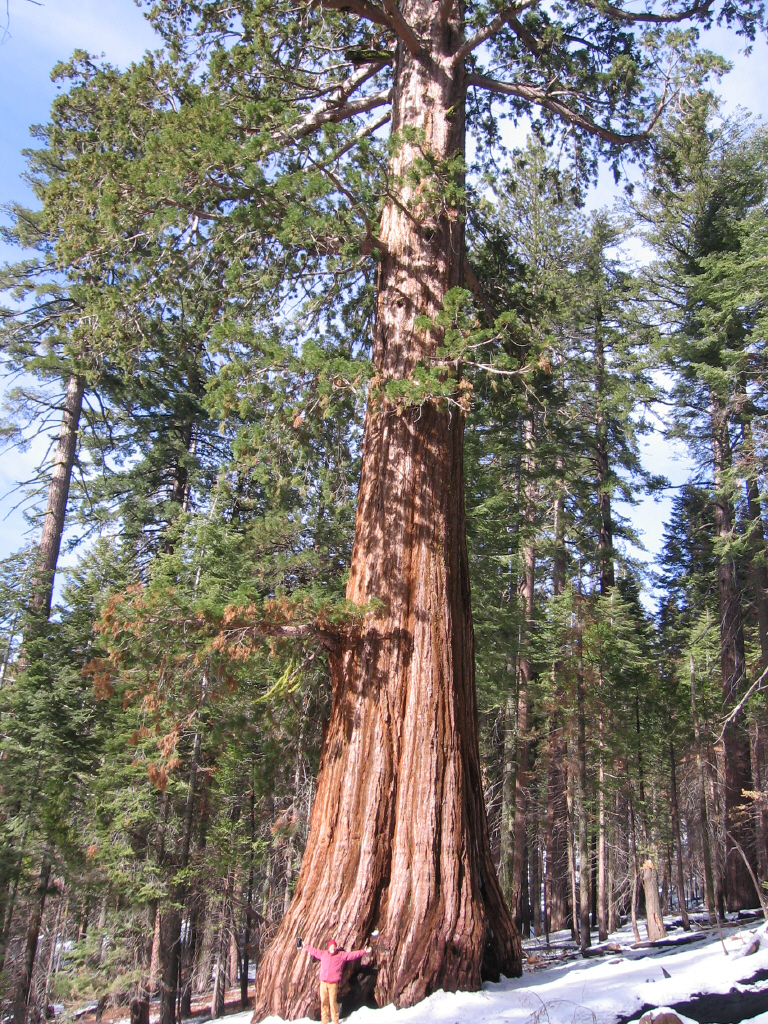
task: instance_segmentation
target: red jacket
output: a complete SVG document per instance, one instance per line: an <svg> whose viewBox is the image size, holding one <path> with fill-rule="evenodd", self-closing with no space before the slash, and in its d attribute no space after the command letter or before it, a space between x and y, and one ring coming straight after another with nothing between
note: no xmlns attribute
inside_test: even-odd
<svg viewBox="0 0 768 1024"><path fill-rule="evenodd" d="M328 983L337 983L341 980L343 968L346 962L357 960L366 955L366 949L347 952L339 949L333 955L327 950L320 950L305 944L303 948L311 956L320 961L320 981Z"/></svg>

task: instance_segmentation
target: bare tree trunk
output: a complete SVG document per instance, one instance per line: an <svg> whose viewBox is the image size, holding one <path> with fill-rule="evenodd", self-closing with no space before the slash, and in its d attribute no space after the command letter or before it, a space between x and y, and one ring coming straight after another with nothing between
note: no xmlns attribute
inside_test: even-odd
<svg viewBox="0 0 768 1024"><path fill-rule="evenodd" d="M555 720L550 725L548 758L549 764L547 788L546 841L546 875L548 928L552 931L558 931L566 927L569 912L568 823L565 736L563 726Z"/></svg>
<svg viewBox="0 0 768 1024"><path fill-rule="evenodd" d="M637 909L638 887L640 875L638 856L637 827L629 775L627 775L627 795L630 818L631 862L633 873L633 880L631 910L631 919L635 943L639 943L641 939L637 922Z"/></svg>
<svg viewBox="0 0 768 1024"><path fill-rule="evenodd" d="M501 886L509 905L515 910L515 905L512 898L513 892L514 828L515 816L515 791L517 744L516 740L517 724L517 694L511 685L503 709L503 752L500 834L499 865L499 877Z"/></svg>
<svg viewBox="0 0 768 1024"><path fill-rule="evenodd" d="M591 946L590 915L590 866L587 803L586 729L586 720L582 638L581 633L581 607L579 607L579 620L577 644L577 679L578 781L579 855L579 885L581 948L585 950Z"/></svg>
<svg viewBox="0 0 768 1024"><path fill-rule="evenodd" d="M520 941L504 902L491 856L480 768L463 486L463 414L460 407L429 397L411 407L387 395L387 382L408 380L418 363L433 359L443 334L413 326L416 315L438 316L448 291L462 284L464 254L462 213L434 200L408 173L426 149L439 164L464 154L464 82L461 74L448 74L447 62L460 44L462 16L458 1L404 0L399 10L430 51L433 59L421 61L398 41L394 63L392 132L417 129L418 142L403 138L390 157L390 178L400 195L385 204L380 227L381 251L372 359L377 373L367 410L355 532L347 596L354 605L370 609L356 628L328 641L333 703L323 748L308 841L292 904L256 975L255 1021L273 1012L290 1019L317 1011L318 995L294 936L323 934L333 925L341 945L359 945L374 927L380 931L374 994L379 1005L409 1006L436 990L478 989L484 976L519 975L523 965Z"/></svg>
<svg viewBox="0 0 768 1024"><path fill-rule="evenodd" d="M649 941L656 941L667 936L663 921L663 917L659 895L659 884L658 873L654 861L649 858L642 864L642 882L645 895L647 936Z"/></svg>
<svg viewBox="0 0 768 1024"><path fill-rule="evenodd" d="M766 847L767 838L765 800L755 800L753 813L755 824L757 864L757 873L760 880L764 881L768 880L768 851ZM763 792L763 782L761 769L762 761L763 740L760 725L756 719L752 719L749 724L752 779L752 787L754 792L759 793Z"/></svg>
<svg viewBox="0 0 768 1024"><path fill-rule="evenodd" d="M211 1015L215 1020L223 1015L225 1004L225 995L228 976L229 928L231 905L231 900L234 884L234 871L230 869L227 879L227 883L220 916L215 972L215 979L212 997Z"/></svg>
<svg viewBox="0 0 768 1024"><path fill-rule="evenodd" d="M149 986L148 993L150 997L155 995L158 990L160 978L160 958L161 936L161 916L159 906L155 903L154 914L153 936L150 959Z"/></svg>
<svg viewBox="0 0 768 1024"><path fill-rule="evenodd" d="M532 632L535 589L535 561L534 530L536 487L534 478L535 464L535 431L534 414L530 409L525 420L525 456L523 462L525 476L523 517L526 527L520 553L522 571L518 590L520 607L524 624L520 632L520 647L518 660L517 743L515 786L515 812L511 895L508 902L516 917L523 918L522 895L523 886L525 835L530 782L531 756L529 731L530 703L530 689L532 677L532 664L529 648L529 639Z"/></svg>
<svg viewBox="0 0 768 1024"><path fill-rule="evenodd" d="M574 806L574 797L573 793L574 783L572 767L569 762L567 796L568 820L568 859L571 895L571 905L572 909L571 922L572 937L575 941L579 941L579 917L577 913L577 893L576 870Z"/></svg>
<svg viewBox="0 0 768 1024"><path fill-rule="evenodd" d="M720 624L721 671L724 708L726 712L737 704L744 690L745 680L745 658L741 600L735 563L727 549L719 554L717 566ZM744 814L746 801L741 793L752 785L749 740L743 711L726 726L723 741L724 773L724 820L726 833L732 835L736 843L746 850L751 861L754 857L754 837L749 814ZM728 436L728 413L713 392L710 405L715 486L714 511L717 536L723 546L727 546L732 534L733 508L726 482L727 471L730 466L730 444ZM738 910L752 905L754 900L750 880L738 856L727 856L732 846L726 838L724 876L726 906L730 910Z"/></svg>
<svg viewBox="0 0 768 1024"><path fill-rule="evenodd" d="M715 895L710 847L710 841L709 818L707 808L705 773L701 742L701 733L696 702L695 671L694 656L692 650L689 655L690 667L690 677L692 712L697 768L699 796L699 816L705 877L705 889L710 925L717 924L717 916L715 906Z"/></svg>
<svg viewBox="0 0 768 1024"><path fill-rule="evenodd" d="M612 486L610 480L608 425L606 421L604 407L606 384L602 309L595 310L595 348L596 396L595 453L599 535L598 546L600 569L600 592L603 597L608 596L615 586L615 576L613 556L613 537L611 507ZM606 941L608 934L605 877L606 873L605 830L605 810L604 727L602 701L598 718L599 742L598 843L597 870L597 918L599 941ZM600 665L599 674L599 685L601 696L603 688L603 673Z"/></svg>
<svg viewBox="0 0 768 1024"><path fill-rule="evenodd" d="M199 980L206 928L206 895L205 891L195 890L189 903L188 927L183 955L180 1011L182 1018L191 1016L192 992L199 992ZM199 836L197 842L198 857L202 857L206 846L207 834L208 805L204 783L206 777L204 775L200 793ZM205 981L205 991L210 980L210 971Z"/></svg>
<svg viewBox="0 0 768 1024"><path fill-rule="evenodd" d="M616 890L616 880L615 855L614 845L615 839L612 834L612 841L608 843L607 858L607 894L608 914L607 929L609 934L615 931L620 925L620 915L618 905ZM618 793L616 797L618 802Z"/></svg>
<svg viewBox="0 0 768 1024"><path fill-rule="evenodd" d="M540 860L540 853L538 836L534 836L529 845L529 869L530 891L533 921L533 933L535 937L541 936L543 931L542 924L541 901L541 879L539 870Z"/></svg>
<svg viewBox="0 0 768 1024"><path fill-rule="evenodd" d="M248 1000L248 981L251 931L251 921L254 875L255 810L255 792L252 785L250 795L249 838L249 868L246 895L246 904L244 909L241 959L240 970L241 1009L246 1009ZM252 769L252 776L255 771L255 764Z"/></svg>
<svg viewBox="0 0 768 1024"><path fill-rule="evenodd" d="M51 937L48 961L46 972L42 1004L43 1015L47 1017L47 1011L51 982L53 978L61 916L63 907L66 915L66 901L60 896L57 902L56 912L51 930Z"/></svg>
<svg viewBox="0 0 768 1024"><path fill-rule="evenodd" d="M73 376L68 381L58 442L54 457L49 486L48 499L32 586L30 609L35 615L47 619L50 614L54 579L64 527L72 471L76 453L78 432L84 392L84 378Z"/></svg>
<svg viewBox="0 0 768 1024"><path fill-rule="evenodd" d="M746 490L747 504L746 515L749 526L751 545L751 556L750 565L758 624L758 631L761 653L762 670L768 669L768 568L766 564L766 541L760 504L759 487L754 462L754 448L751 425L748 420L743 424L744 438L747 458L746 471Z"/></svg>
<svg viewBox="0 0 768 1024"><path fill-rule="evenodd" d="M562 687L558 682L561 666L556 660L552 666L553 699L549 725L546 828L545 839L546 858L547 930L556 931L566 928L569 912L568 808L566 795L567 785L567 746L562 713ZM555 541L552 581L553 595L558 596L563 593L565 582L565 557L562 489L559 488L555 498L553 530ZM557 456L557 468L560 473L563 469L563 456Z"/></svg>
<svg viewBox="0 0 768 1024"><path fill-rule="evenodd" d="M676 876L678 895L681 910L682 924L685 931L690 931L690 924L685 901L685 894L684 871L678 800L676 774L676 768L674 744L670 736L670 772L671 820L675 843L676 857Z"/></svg>
<svg viewBox="0 0 768 1024"><path fill-rule="evenodd" d="M158 930L161 986L160 997L160 1024L176 1024L176 1011L178 999L180 967L182 913L188 886L183 882L171 886L168 903L162 911ZM176 872L184 872L188 865L192 831L197 774L201 750L200 735L197 731L193 740L184 817Z"/></svg>
<svg viewBox="0 0 768 1024"><path fill-rule="evenodd" d="M12 1018L13 1024L25 1024L27 1016L31 986L37 951L40 929L47 897L53 858L52 849L48 846L43 855L34 901L27 928L25 948L21 974L16 987Z"/></svg>

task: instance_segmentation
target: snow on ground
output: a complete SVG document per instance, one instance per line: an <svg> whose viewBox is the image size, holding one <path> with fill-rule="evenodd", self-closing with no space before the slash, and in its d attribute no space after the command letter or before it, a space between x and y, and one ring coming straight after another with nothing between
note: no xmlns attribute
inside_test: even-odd
<svg viewBox="0 0 768 1024"><path fill-rule="evenodd" d="M437 992L414 1007L398 1010L391 1005L376 1009L363 1008L347 1017L349 1024L624 1024L639 1017L645 1008L686 1004L680 1009L702 1023L710 1018L695 1013L695 995L729 994L733 1023L746 1019L752 1024L768 1024L768 939L755 921L723 929L727 957L717 931L702 930L694 943L679 929L672 930L668 947L632 950L632 933L627 927L611 936L610 943L621 947L619 952L586 960L568 955L575 949L563 932L551 937L561 960L545 960L544 939L524 943L531 967L522 978L484 984L480 992L464 993ZM250 1024L250 1012L227 1017L217 1024ZM743 956L746 946L759 932L762 936L759 950L752 955ZM715 1000L702 1000L700 1010L713 1007ZM711 1019L724 1021L721 1005ZM278 1024L280 1018L268 1017L269 1024Z"/></svg>

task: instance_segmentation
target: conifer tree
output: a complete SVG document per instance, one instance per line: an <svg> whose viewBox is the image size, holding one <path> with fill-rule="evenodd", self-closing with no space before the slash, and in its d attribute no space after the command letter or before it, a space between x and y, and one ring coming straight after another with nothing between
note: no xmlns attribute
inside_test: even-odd
<svg viewBox="0 0 768 1024"><path fill-rule="evenodd" d="M765 134L737 121L711 127L712 103L704 96L685 116L669 123L666 139L671 154L647 192L641 213L651 224L651 235L660 256L654 289L666 303L667 357L676 374L676 435L684 437L698 460L712 474L717 553L717 578L723 704L726 715L724 743L724 792L727 841L725 849L725 898L729 910L752 904L754 887L740 860L739 846L748 851L753 865L757 865L755 832L746 822L743 792L754 784L747 721L741 710L741 696L748 690L744 611L741 598L740 566L736 506L737 430L750 415L748 397L762 360L752 352L753 310L722 303L711 271L725 252L731 260L739 250L742 234L738 225L766 201ZM758 604L762 604L762 583L755 579ZM752 544L757 537L752 509ZM757 498L752 477L752 503Z"/></svg>

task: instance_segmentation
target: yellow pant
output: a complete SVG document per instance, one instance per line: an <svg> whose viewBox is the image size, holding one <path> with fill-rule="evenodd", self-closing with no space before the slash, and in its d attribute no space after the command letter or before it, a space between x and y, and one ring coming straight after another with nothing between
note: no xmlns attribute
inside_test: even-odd
<svg viewBox="0 0 768 1024"><path fill-rule="evenodd" d="M337 993L338 983L331 983L320 981L321 1018L322 1024L329 1024L329 1019L332 1017L334 1024L338 1024L339 1020L337 997Z"/></svg>

